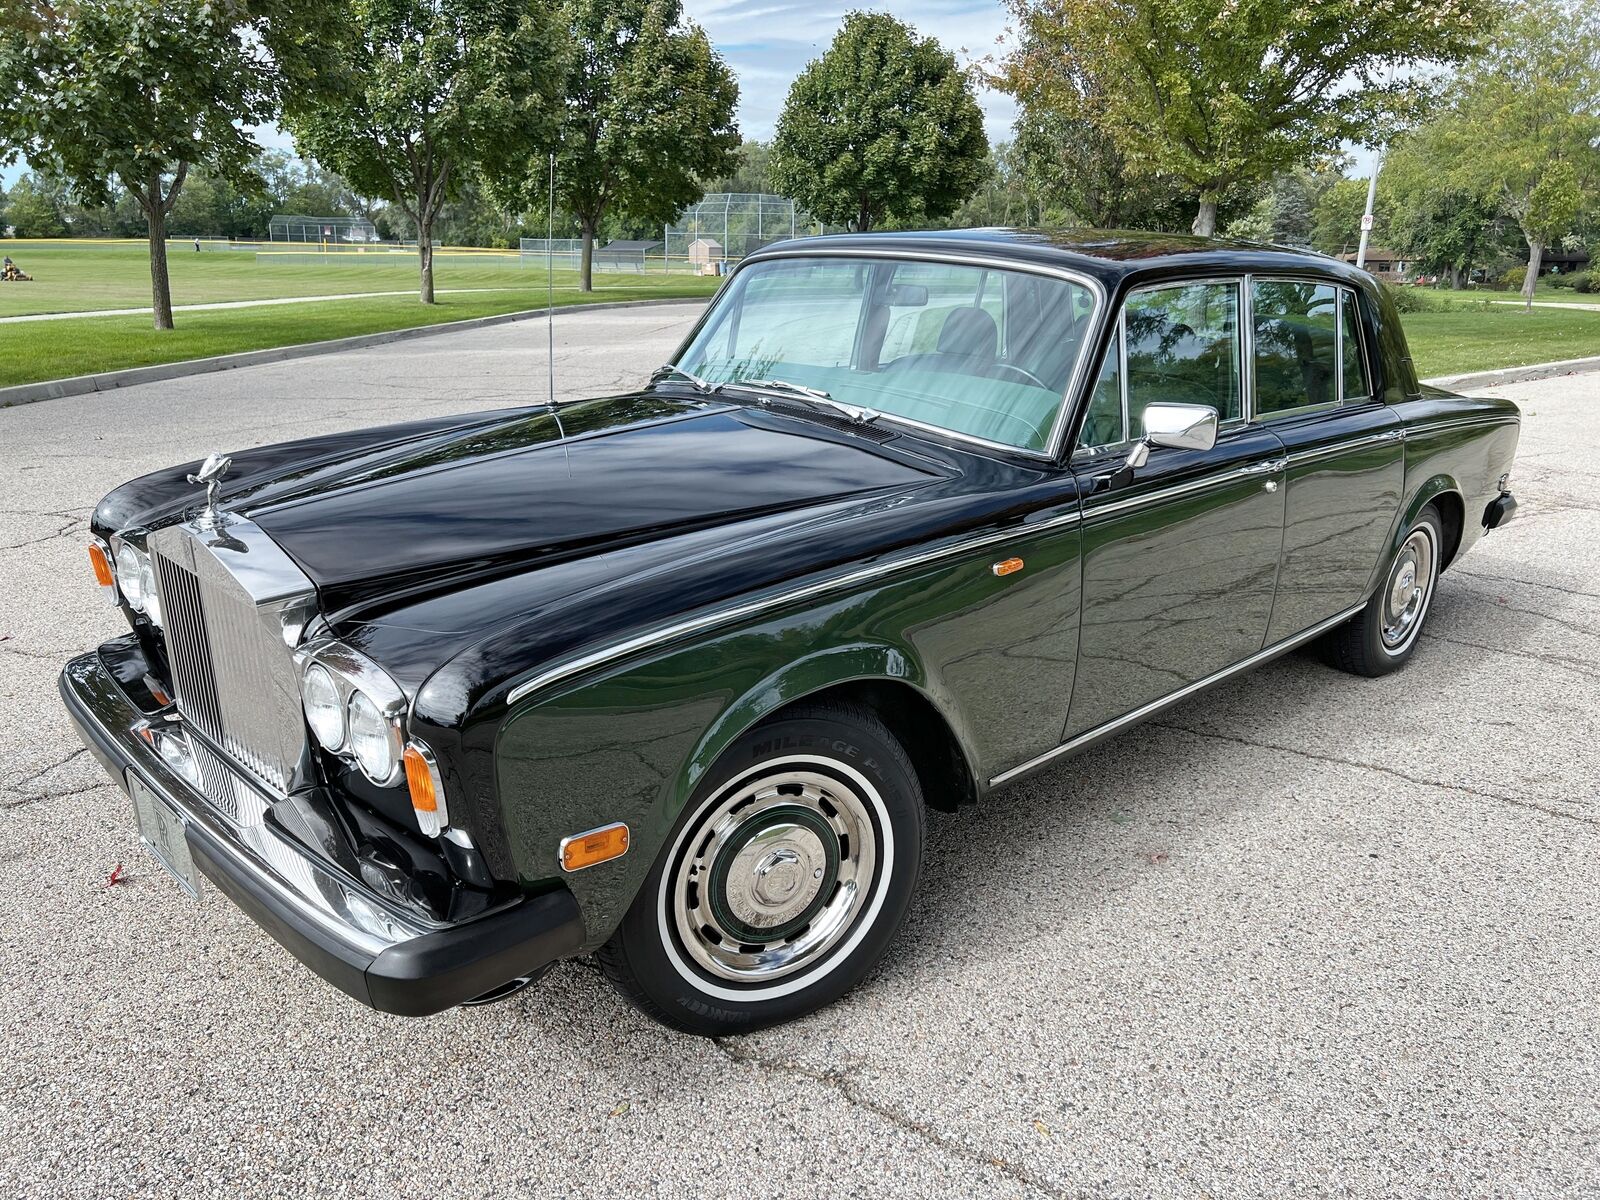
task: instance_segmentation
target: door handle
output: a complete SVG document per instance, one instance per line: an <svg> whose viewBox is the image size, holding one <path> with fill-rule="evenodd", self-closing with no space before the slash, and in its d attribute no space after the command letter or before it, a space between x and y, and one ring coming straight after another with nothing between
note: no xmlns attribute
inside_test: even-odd
<svg viewBox="0 0 1600 1200"><path fill-rule="evenodd" d="M1289 466L1287 457L1259 462L1242 468L1242 473L1247 475L1270 474L1285 470Z"/></svg>

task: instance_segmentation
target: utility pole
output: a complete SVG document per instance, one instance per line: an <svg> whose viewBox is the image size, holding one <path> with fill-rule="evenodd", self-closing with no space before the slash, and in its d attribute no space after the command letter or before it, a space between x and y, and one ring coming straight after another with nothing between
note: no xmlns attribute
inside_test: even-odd
<svg viewBox="0 0 1600 1200"><path fill-rule="evenodd" d="M1355 266L1359 269L1364 269L1370 234L1374 221L1374 212L1376 185L1381 164L1382 152L1376 150L1370 177L1364 213L1362 218L1359 244Z"/></svg>

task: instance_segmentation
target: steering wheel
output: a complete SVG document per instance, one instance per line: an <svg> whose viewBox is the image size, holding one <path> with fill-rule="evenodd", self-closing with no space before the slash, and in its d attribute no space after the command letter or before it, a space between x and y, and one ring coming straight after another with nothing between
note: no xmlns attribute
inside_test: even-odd
<svg viewBox="0 0 1600 1200"><path fill-rule="evenodd" d="M1021 382L1034 386L1046 391L1052 390L1044 382L1027 370L1008 363L997 362L990 365L992 371L1009 373L1012 378L1020 378Z"/></svg>

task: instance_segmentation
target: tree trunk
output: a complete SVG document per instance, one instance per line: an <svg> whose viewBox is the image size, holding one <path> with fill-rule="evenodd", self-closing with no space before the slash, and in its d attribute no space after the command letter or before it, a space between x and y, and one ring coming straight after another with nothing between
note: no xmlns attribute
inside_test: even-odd
<svg viewBox="0 0 1600 1200"><path fill-rule="evenodd" d="M1214 193L1202 192L1198 209L1192 225L1192 231L1196 236L1211 237L1215 235L1217 215L1217 201Z"/></svg>
<svg viewBox="0 0 1600 1200"><path fill-rule="evenodd" d="M580 270L580 291L586 293L592 292L593 288L592 277L593 253L597 232L597 220L580 216L580 223L582 236L581 243Z"/></svg>
<svg viewBox="0 0 1600 1200"><path fill-rule="evenodd" d="M418 224L418 246L420 277L419 299L422 304L431 305L435 303L434 290L432 232L432 219L425 216Z"/></svg>
<svg viewBox="0 0 1600 1200"><path fill-rule="evenodd" d="M1450 269L1450 285L1453 290L1461 290L1463 286L1463 271L1461 267L1452 265Z"/></svg>
<svg viewBox="0 0 1600 1200"><path fill-rule="evenodd" d="M172 330L174 326L166 245L166 207L162 194L160 173L154 173L149 181L145 204L147 219L154 328L159 331Z"/></svg>
<svg viewBox="0 0 1600 1200"><path fill-rule="evenodd" d="M1526 308L1531 311L1535 288L1541 267L1544 248L1543 242L1528 238L1530 256L1522 290Z"/></svg>
<svg viewBox="0 0 1600 1200"><path fill-rule="evenodd" d="M863 196L860 200L857 218L855 224L857 232L869 232L872 225L872 215L869 198Z"/></svg>

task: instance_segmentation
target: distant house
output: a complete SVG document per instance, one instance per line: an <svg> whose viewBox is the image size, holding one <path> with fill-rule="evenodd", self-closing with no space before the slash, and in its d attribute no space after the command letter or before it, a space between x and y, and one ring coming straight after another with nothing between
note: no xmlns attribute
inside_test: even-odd
<svg viewBox="0 0 1600 1200"><path fill-rule="evenodd" d="M1555 249L1546 249L1541 262L1541 275L1554 274L1567 274L1586 271L1589 267L1591 259L1588 251L1580 249L1568 251Z"/></svg>
<svg viewBox="0 0 1600 1200"><path fill-rule="evenodd" d="M1414 262L1390 250L1378 247L1368 247L1364 269L1385 282L1395 283L1403 281L1414 268ZM1358 256L1354 251L1339 255L1341 261L1354 265Z"/></svg>

